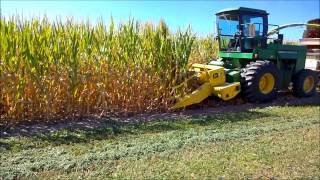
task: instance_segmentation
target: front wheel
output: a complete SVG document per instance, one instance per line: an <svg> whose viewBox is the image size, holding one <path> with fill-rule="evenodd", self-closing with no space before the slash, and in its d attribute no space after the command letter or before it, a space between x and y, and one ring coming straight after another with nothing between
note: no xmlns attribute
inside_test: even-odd
<svg viewBox="0 0 320 180"><path fill-rule="evenodd" d="M292 80L293 84L293 92L295 96L300 97L308 97L314 95L316 91L316 87L318 80L317 75L314 71L307 69L303 69L293 76Z"/></svg>
<svg viewBox="0 0 320 180"><path fill-rule="evenodd" d="M242 93L245 98L246 99L251 102L263 102L271 100L275 98L276 98L277 92L279 88L280 82L280 73L278 69L272 62L268 61L255 61L257 62L252 62L245 67L242 71L241 75L242 79L241 85L242 89Z"/></svg>

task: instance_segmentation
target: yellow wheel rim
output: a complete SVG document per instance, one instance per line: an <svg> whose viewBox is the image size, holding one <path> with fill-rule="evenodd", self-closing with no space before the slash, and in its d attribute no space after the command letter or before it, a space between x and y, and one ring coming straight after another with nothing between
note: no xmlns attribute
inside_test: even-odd
<svg viewBox="0 0 320 180"><path fill-rule="evenodd" d="M273 75L271 73L267 73L265 74L260 78L259 83L259 89L261 93L266 94L270 93L274 88L275 84L275 80Z"/></svg>
<svg viewBox="0 0 320 180"><path fill-rule="evenodd" d="M311 76L309 76L305 78L303 85L303 89L305 93L309 93L311 90L312 92L312 90L314 86L314 78Z"/></svg>

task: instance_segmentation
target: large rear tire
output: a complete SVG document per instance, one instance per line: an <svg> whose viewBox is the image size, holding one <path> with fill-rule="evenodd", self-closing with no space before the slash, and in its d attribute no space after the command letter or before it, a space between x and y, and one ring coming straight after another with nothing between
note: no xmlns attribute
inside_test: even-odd
<svg viewBox="0 0 320 180"><path fill-rule="evenodd" d="M318 78L316 73L314 71L307 69L303 69L293 76L292 80L293 84L293 92L295 96L300 97L308 97L314 95L316 91L316 87L318 82Z"/></svg>
<svg viewBox="0 0 320 180"><path fill-rule="evenodd" d="M264 102L269 101L276 98L280 85L281 79L280 73L278 69L272 62L268 61L262 61L258 61L252 62L245 67L242 71L241 75L242 79L241 85L244 98L251 102Z"/></svg>

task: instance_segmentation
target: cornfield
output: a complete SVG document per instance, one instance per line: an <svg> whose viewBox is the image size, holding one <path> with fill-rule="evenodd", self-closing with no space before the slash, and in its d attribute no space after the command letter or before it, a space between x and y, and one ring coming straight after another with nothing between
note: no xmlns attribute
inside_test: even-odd
<svg viewBox="0 0 320 180"><path fill-rule="evenodd" d="M112 19L107 27L101 20L94 27L88 22L76 23L70 19L65 22L59 21L51 23L46 18L23 21L15 16L8 19L2 18L0 22L0 107L1 121L7 123L31 120L39 120L66 117L94 115L103 116L110 114L129 114L168 109L172 103L172 97L182 92L173 91L173 87L183 81L183 75L186 71L191 56L196 61L202 62L216 55L212 45L216 43L211 39L197 39L190 29L171 33L163 20L156 25L146 23L142 24L132 19L116 26Z"/></svg>
<svg viewBox="0 0 320 180"><path fill-rule="evenodd" d="M196 38L193 43L191 52L189 60L190 63L202 63L206 64L210 62L211 60L219 58L218 57L218 52L219 45L218 47L218 42L215 40L213 35L211 35L204 38L199 38L201 37Z"/></svg>

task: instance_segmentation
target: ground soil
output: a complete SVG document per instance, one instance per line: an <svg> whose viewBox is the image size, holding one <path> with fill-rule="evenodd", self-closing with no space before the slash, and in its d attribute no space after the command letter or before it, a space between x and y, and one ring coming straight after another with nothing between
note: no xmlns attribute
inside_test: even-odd
<svg viewBox="0 0 320 180"><path fill-rule="evenodd" d="M238 98L228 102L224 102L220 100L214 98L210 99L199 105L191 107L187 109L176 111L163 112L155 113L148 113L136 115L129 117L87 117L76 119L67 119L54 122L40 122L24 124L20 124L13 126L8 125L0 127L0 137L6 137L24 135L28 136L37 133L42 133L53 132L62 129L67 129L82 130L98 128L103 126L106 121L111 121L124 123L136 123L149 121L156 120L166 120L170 119L175 120L179 119L192 117L197 116L212 115L222 113L239 112L244 111L255 108L262 108L270 106L286 106L309 105L320 105L320 91L315 96L306 98L297 98L288 93L280 93L278 98L272 102L264 103L249 103L244 101L240 98ZM319 114L320 117L320 111Z"/></svg>

